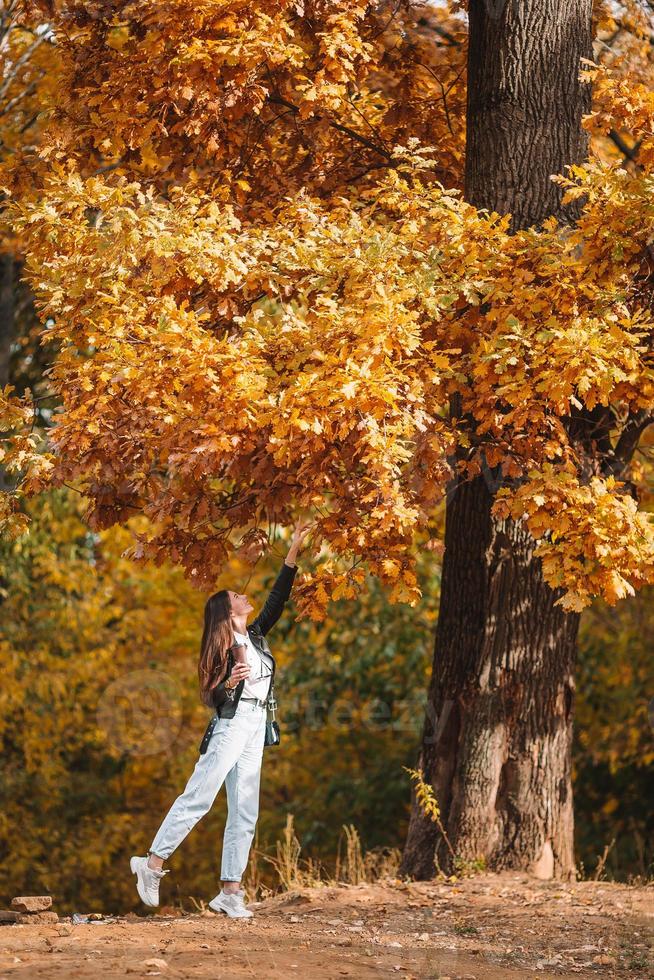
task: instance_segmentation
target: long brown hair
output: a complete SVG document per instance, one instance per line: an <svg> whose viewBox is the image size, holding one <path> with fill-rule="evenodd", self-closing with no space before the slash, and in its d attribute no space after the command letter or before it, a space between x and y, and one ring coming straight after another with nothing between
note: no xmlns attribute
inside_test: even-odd
<svg viewBox="0 0 654 980"><path fill-rule="evenodd" d="M210 596L205 605L204 616L204 628L201 643L198 672L201 700L208 706L213 706L213 690L223 678L227 664L227 651L233 642L233 629L231 623L231 605L228 590L223 589Z"/></svg>

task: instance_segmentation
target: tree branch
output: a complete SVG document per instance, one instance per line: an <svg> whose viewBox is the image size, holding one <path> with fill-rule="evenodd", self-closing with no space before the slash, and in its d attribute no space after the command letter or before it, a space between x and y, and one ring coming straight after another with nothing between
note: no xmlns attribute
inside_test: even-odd
<svg viewBox="0 0 654 980"><path fill-rule="evenodd" d="M618 475L623 472L630 461L638 445L641 435L648 426L654 422L654 415L643 409L635 413L630 414L625 425L611 454L603 463L602 470L607 475Z"/></svg>
<svg viewBox="0 0 654 980"><path fill-rule="evenodd" d="M383 157L389 162L392 158L392 154L388 151L380 147L364 136L344 125L329 119L327 121L330 127L345 135ZM272 104L282 105L289 109L295 114L299 114L299 108L278 94L270 94L267 101ZM320 122L324 117L317 114L312 117Z"/></svg>

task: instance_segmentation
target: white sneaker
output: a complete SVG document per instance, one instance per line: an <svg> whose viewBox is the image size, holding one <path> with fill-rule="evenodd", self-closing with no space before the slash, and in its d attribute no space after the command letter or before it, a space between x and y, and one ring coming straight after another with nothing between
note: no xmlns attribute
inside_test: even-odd
<svg viewBox="0 0 654 980"><path fill-rule="evenodd" d="M242 918L253 917L253 912L246 908L244 901L244 892L242 889L237 892L232 894L226 894L223 890L213 899L208 903L210 908L214 911L221 911L226 913L229 917Z"/></svg>
<svg viewBox="0 0 654 980"><path fill-rule="evenodd" d="M160 870L149 867L148 862L148 857L133 856L130 860L130 869L136 875L137 879L136 885L139 896L144 904L148 906L155 907L159 905L159 885L161 880L165 874L169 873L168 870Z"/></svg>

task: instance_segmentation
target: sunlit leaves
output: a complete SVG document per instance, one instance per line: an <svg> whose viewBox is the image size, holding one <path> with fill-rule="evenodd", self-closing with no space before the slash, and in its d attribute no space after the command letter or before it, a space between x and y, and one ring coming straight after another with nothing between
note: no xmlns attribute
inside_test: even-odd
<svg viewBox="0 0 654 980"><path fill-rule="evenodd" d="M500 497L500 511L529 518L549 584L565 586L568 607L584 605L594 593L612 600L647 579L653 530L619 482L604 478L617 463L612 450L632 415L651 411L654 399L651 352L654 329L648 296L635 290L654 231L647 137L652 107L641 85L627 116L643 144L643 170L636 174L595 159L560 178L568 195L586 202L578 224L509 232L509 216L479 213L460 195L463 125L461 24L446 10L423 10L420 24L408 7L370 4L256 4L154 2L59 4L64 92L33 170L35 191L16 183L10 209L15 229L29 244L28 276L61 347L51 378L64 407L51 436L56 455L53 482L74 481L91 501L87 518L95 529L145 513L151 525L135 544L135 558L159 562L172 556L199 585L209 585L236 546L259 555L274 528L303 510L316 519L317 568L297 582L299 611L320 619L332 599L357 595L360 564L382 580L392 600L416 602L415 544L453 475L473 476L491 466L513 482ZM609 82L601 78L594 126L610 125ZM606 567L579 560L581 535L591 551L606 538ZM581 438L576 418L598 417L601 435ZM576 521L556 529L563 492ZM628 82L610 88L614 103L629 98ZM446 22L449 44L436 44Z"/></svg>
<svg viewBox="0 0 654 980"><path fill-rule="evenodd" d="M541 559L545 578L553 586L567 590L557 602L567 609L579 611L589 604L594 595L602 595L609 604L634 593L635 588L654 581L654 523L649 515L639 512L636 501L628 494L618 493L620 487L611 476L605 480L594 476L587 485L581 485L574 475L554 471L548 464L542 473L531 473L527 481L513 494L500 488L494 510L498 516L525 517L528 528L539 543L537 553Z"/></svg>
<svg viewBox="0 0 654 980"><path fill-rule="evenodd" d="M16 397L10 385L0 390L0 464L5 475L4 485L0 497L0 537L16 538L29 528L29 519L20 506L20 500L25 492L38 492L47 487L53 466L51 454L44 451L40 437L33 430L34 408L29 391L24 398Z"/></svg>

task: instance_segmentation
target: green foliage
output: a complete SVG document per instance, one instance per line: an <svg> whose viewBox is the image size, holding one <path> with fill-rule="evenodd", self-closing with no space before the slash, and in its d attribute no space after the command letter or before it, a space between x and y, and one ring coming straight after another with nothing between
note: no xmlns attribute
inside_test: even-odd
<svg viewBox="0 0 654 980"><path fill-rule="evenodd" d="M577 855L587 875L592 876L605 846L614 842L608 853L605 876L620 879L635 875L650 879L654 873L654 729L648 717L648 705L654 697L654 590L648 588L635 599L611 611L602 603L597 603L582 620L577 688L577 727L574 770Z"/></svg>

